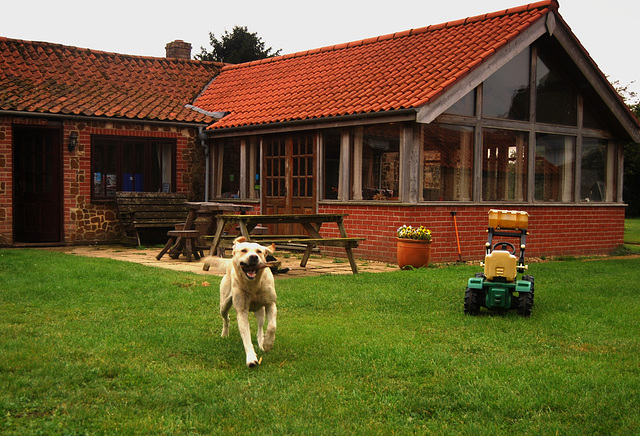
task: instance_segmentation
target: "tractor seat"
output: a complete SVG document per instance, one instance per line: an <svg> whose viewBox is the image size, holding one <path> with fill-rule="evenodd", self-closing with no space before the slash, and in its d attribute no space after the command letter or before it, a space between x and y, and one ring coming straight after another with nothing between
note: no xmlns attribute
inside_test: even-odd
<svg viewBox="0 0 640 436"><path fill-rule="evenodd" d="M516 257L506 250L495 250L485 256L484 269L484 273L488 281L492 281L498 278L502 278L508 282L511 282L515 280L517 273L517 261Z"/></svg>

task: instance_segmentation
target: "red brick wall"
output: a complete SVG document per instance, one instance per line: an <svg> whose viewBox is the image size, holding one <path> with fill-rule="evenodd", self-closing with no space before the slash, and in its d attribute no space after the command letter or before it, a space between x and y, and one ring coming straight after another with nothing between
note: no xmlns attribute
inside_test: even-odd
<svg viewBox="0 0 640 436"><path fill-rule="evenodd" d="M454 223L451 211L455 211L463 260L481 260L484 255L484 245L486 241L489 209L523 210L529 213L529 234L527 238L526 257L603 254L610 253L623 243L624 223L624 206L526 206L494 207L484 206L445 207L435 206L400 206L320 205L319 213L349 213L344 224L349 236L366 238L354 252L356 257L392 263L396 263L396 229L403 224L415 226L423 225L432 230L432 262L446 262L459 260ZM325 254L344 257L344 251L339 249L323 248ZM327 224L323 229L325 236L338 236L337 230Z"/></svg>
<svg viewBox="0 0 640 436"><path fill-rule="evenodd" d="M63 228L64 242L71 244L83 242L114 242L120 240L122 230L117 219L114 202L91 202L91 135L107 135L153 137L175 139L177 144L177 192L186 192L191 200L202 200L204 196L204 152L197 139L197 129L192 129L124 122L53 121L48 119L0 117L0 245L13 245L12 206L12 148L11 123L47 125L61 128L63 132L62 155L63 177ZM67 148L70 131L78 131L79 137L77 149L70 153Z"/></svg>
<svg viewBox="0 0 640 436"><path fill-rule="evenodd" d="M12 222L13 218L12 211L12 198L13 194L12 185L12 144L11 125L10 120L6 117L0 117L0 245L9 245L13 243Z"/></svg>

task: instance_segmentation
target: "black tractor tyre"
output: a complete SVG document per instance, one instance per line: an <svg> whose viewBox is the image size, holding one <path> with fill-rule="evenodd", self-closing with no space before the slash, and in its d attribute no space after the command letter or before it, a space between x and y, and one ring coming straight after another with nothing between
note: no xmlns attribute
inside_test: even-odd
<svg viewBox="0 0 640 436"><path fill-rule="evenodd" d="M464 313L467 315L478 315L480 311L481 305L481 292L475 289L467 288L465 292L464 305Z"/></svg>
<svg viewBox="0 0 640 436"><path fill-rule="evenodd" d="M519 297L518 304L518 312L521 316L525 317L529 317L531 314L533 303L533 293L527 292L521 292Z"/></svg>
<svg viewBox="0 0 640 436"><path fill-rule="evenodd" d="M525 275L521 278L525 281L527 281L531 283L530 289L531 297L531 306L533 306L534 302L534 277L530 275Z"/></svg>

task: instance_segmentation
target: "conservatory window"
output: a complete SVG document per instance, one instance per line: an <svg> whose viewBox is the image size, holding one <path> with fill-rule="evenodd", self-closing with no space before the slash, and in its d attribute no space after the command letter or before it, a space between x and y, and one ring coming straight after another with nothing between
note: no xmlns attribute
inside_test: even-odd
<svg viewBox="0 0 640 436"><path fill-rule="evenodd" d="M221 198L239 198L240 194L240 178L241 168L240 170L241 142L239 139L228 139L222 143L220 159L223 164L221 173L220 188Z"/></svg>
<svg viewBox="0 0 640 436"><path fill-rule="evenodd" d="M526 49L514 58L483 82L483 117L508 119L515 120L529 120L529 105L530 87L529 82L530 50Z"/></svg>
<svg viewBox="0 0 640 436"><path fill-rule="evenodd" d="M607 201L607 190L609 186L607 175L609 174L613 175L613 170L608 171L608 164L613 162L613 158L610 159L608 155L613 149L609 150L608 141L603 139L590 138L584 137L582 147L580 196L582 202L602 202Z"/></svg>
<svg viewBox="0 0 640 436"><path fill-rule="evenodd" d="M340 129L332 129L324 132L323 135L324 157L324 163L323 167L324 171L323 178L324 181L323 192L324 199L339 199L339 184L340 168L341 148L342 134Z"/></svg>
<svg viewBox="0 0 640 436"><path fill-rule="evenodd" d="M397 200L399 188L400 155L399 151L400 137L400 125L392 123L356 128L354 136L354 161L353 174L356 175L360 169L360 183L354 183L353 199L370 200Z"/></svg>
<svg viewBox="0 0 640 436"><path fill-rule="evenodd" d="M535 201L568 202L574 201L574 194L575 137L547 134L538 134L536 141L535 172Z"/></svg>
<svg viewBox="0 0 640 436"><path fill-rule="evenodd" d="M542 58L538 57L537 62L537 73L536 90L537 100L536 117L538 122L545 123L573 126L577 126L577 93L571 85L559 74L553 70L544 62Z"/></svg>
<svg viewBox="0 0 640 436"><path fill-rule="evenodd" d="M426 201L468 201L472 200L473 176L473 144L474 128L461 126L437 124L431 124L424 127L422 138L422 199Z"/></svg>
<svg viewBox="0 0 640 436"><path fill-rule="evenodd" d="M483 157L482 166L483 170L482 183L482 201L524 201L527 185L526 181L528 138L528 133L515 131L492 129L483 129Z"/></svg>

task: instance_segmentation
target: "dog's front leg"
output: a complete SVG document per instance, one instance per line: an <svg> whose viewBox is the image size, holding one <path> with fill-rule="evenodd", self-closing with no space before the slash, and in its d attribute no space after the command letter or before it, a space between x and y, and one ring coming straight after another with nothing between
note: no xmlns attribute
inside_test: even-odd
<svg viewBox="0 0 640 436"><path fill-rule="evenodd" d="M259 364L251 339L250 331L250 327L248 317L248 311L242 311L237 314L238 327L245 350L246 356L246 365L251 368Z"/></svg>
<svg viewBox="0 0 640 436"><path fill-rule="evenodd" d="M265 311L267 323L267 328L261 348L263 351L268 352L272 349L275 341L275 336L277 324L276 320L277 316L277 308L275 302L265 307Z"/></svg>
<svg viewBox="0 0 640 436"><path fill-rule="evenodd" d="M260 349L264 350L263 345L264 337L263 328L265 317L265 311L264 307L259 308L255 313L257 324L257 341Z"/></svg>

